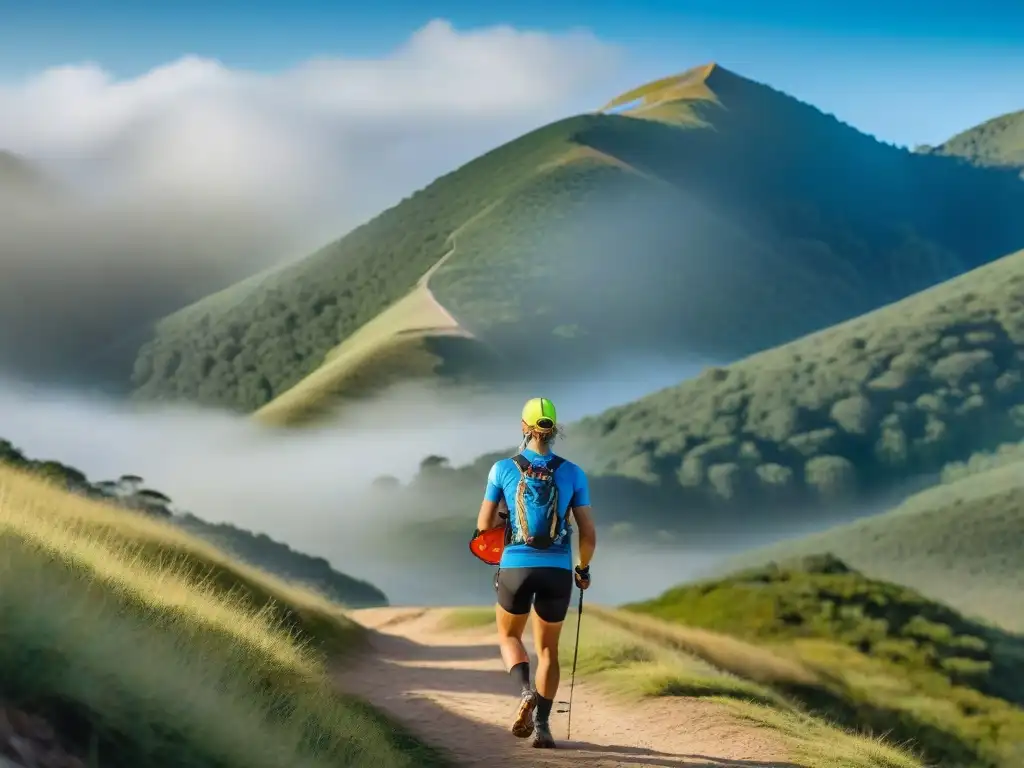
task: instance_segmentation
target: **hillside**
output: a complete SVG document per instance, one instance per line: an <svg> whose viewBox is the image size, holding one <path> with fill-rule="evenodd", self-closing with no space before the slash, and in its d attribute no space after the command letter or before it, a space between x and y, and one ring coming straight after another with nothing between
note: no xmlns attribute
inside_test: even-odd
<svg viewBox="0 0 1024 768"><path fill-rule="evenodd" d="M731 566L750 565L826 551L832 552L868 576L906 585L961 611L1015 631L1024 632L1024 612L1020 608L1024 585L1024 464L1019 461L963 477L916 494L891 511L819 533L750 552L732 561Z"/></svg>
<svg viewBox="0 0 1024 768"><path fill-rule="evenodd" d="M374 332L386 348L385 381L414 376L471 377L481 372L505 382L559 375L538 364L556 355L579 376L600 359L647 352L703 355L732 360L883 305L1024 246L1024 188L1013 174L971 167L949 158L913 154L884 144L786 95L711 64L646 87L639 105L611 103L607 111L577 116L540 128L466 164L298 263L203 300L159 322L138 353L133 379L136 398L190 400L247 411L264 407L331 360L340 361L277 413L279 422L304 417L358 378L363 361L380 367L380 355L346 348L345 341L387 310L387 327ZM454 324L477 342L434 347L439 316L395 309L423 305L425 291L444 308L442 343ZM404 334L417 336L412 347L404 346Z"/></svg>
<svg viewBox="0 0 1024 768"><path fill-rule="evenodd" d="M212 544L237 560L271 573L280 578L306 586L338 604L353 607L379 606L388 604L387 596L373 585L334 570L326 560L293 550L286 544L229 524L211 524L189 513L179 514L172 511L173 501L161 492L145 487L143 477L127 474L114 481L91 482L81 470L51 460L41 461L28 458L7 440L0 439L0 468L7 467L26 472L76 496L103 502L130 511L165 520Z"/></svg>
<svg viewBox="0 0 1024 768"><path fill-rule="evenodd" d="M919 151L940 155L962 157L977 165L984 166L1024 169L1024 109L1022 111L1001 115L962 132L936 147L922 147Z"/></svg>
<svg viewBox="0 0 1024 768"><path fill-rule="evenodd" d="M80 766L176 768L278 768L285 765L311 768L374 765L402 768L442 767L447 763L360 701L337 695L328 679L325 659L358 649L365 634L334 604L235 561L159 518L132 513L64 489L24 471L0 465L0 683L0 763L27 766Z"/></svg>
<svg viewBox="0 0 1024 768"><path fill-rule="evenodd" d="M676 508L792 506L796 502L836 502L897 487L911 478L937 476L945 464L1024 436L1020 399L1024 356L1024 252L1020 252L876 311L725 367L707 369L699 377L569 426L570 444L594 475L627 479L671 493Z"/></svg>
<svg viewBox="0 0 1024 768"><path fill-rule="evenodd" d="M920 749L932 764L1009 767L1018 765L1024 740L1024 639L967 619L955 611L906 588L868 578L830 555L820 555L797 562L743 571L721 579L673 588L652 601L626 606L627 610L752 642L808 669L818 680L789 686L789 692L812 710L846 724L854 722Z"/></svg>

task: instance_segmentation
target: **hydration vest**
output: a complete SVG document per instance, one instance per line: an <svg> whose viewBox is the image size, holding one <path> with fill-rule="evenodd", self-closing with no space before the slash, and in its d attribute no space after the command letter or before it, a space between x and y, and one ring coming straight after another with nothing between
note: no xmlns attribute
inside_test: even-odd
<svg viewBox="0 0 1024 768"><path fill-rule="evenodd" d="M556 470L565 463L565 459L554 455L545 463L533 463L521 454L511 457L521 473L506 529L506 545L524 544L538 550L545 550L562 541L567 532L564 518L559 515L558 489L554 477Z"/></svg>

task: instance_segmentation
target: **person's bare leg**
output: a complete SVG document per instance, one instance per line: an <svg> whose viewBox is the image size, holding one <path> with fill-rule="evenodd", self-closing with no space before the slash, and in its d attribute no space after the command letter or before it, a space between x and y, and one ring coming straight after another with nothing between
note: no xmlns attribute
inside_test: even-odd
<svg viewBox="0 0 1024 768"><path fill-rule="evenodd" d="M522 637L526 627L530 614L512 614L504 610L500 604L496 604L495 609L500 651L506 670L510 670L518 664L529 661L528 654L522 641Z"/></svg>
<svg viewBox="0 0 1024 768"><path fill-rule="evenodd" d="M537 697L530 684L529 656L521 640L530 614L517 615L508 612L496 603L496 621L499 637L499 646L506 670L516 679L521 691L521 700L511 729L513 734L520 738L528 738L534 730L533 714L537 704Z"/></svg>
<svg viewBox="0 0 1024 768"><path fill-rule="evenodd" d="M534 611L532 623L534 640L538 661L536 676L536 689L538 696L536 718L538 727L534 742L535 747L551 748L555 746L548 727L549 717L560 682L560 670L558 654L559 643L563 622L548 622L541 619Z"/></svg>

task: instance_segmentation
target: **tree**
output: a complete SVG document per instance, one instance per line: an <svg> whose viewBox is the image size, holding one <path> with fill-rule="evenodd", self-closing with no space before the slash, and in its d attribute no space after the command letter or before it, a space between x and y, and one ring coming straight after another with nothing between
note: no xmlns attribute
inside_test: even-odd
<svg viewBox="0 0 1024 768"><path fill-rule="evenodd" d="M168 505L171 503L171 499L162 493L152 489L143 488L135 492L136 497L148 502L163 505Z"/></svg>
<svg viewBox="0 0 1024 768"><path fill-rule="evenodd" d="M172 514L169 508L171 501L169 497L155 490L143 488L137 490L132 493L120 496L119 500L122 505L139 512L167 517Z"/></svg>
<svg viewBox="0 0 1024 768"><path fill-rule="evenodd" d="M130 495L135 493L141 486L143 482L143 478L137 475L130 474L126 474L121 476L117 482L120 491L125 495Z"/></svg>
<svg viewBox="0 0 1024 768"><path fill-rule="evenodd" d="M437 455L429 455L420 462L420 472L425 473L447 468L449 464L449 459L445 457Z"/></svg>

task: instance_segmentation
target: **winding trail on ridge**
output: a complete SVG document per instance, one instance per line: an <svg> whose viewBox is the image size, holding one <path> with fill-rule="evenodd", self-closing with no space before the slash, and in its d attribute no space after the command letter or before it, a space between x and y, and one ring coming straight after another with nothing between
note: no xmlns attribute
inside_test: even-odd
<svg viewBox="0 0 1024 768"><path fill-rule="evenodd" d="M447 630L441 623L447 609L380 608L352 611L352 618L372 631L368 649L337 668L334 675L339 689L365 699L403 724L424 741L445 750L461 766L581 766L611 768L642 766L687 766L691 768L806 768L789 760L785 746L770 730L736 719L714 703L696 698L668 697L632 703L616 701L589 684L578 680L573 698L572 741L566 743L566 714L552 714L552 727L559 749L538 751L508 731L517 701L497 653L496 633L486 630ZM568 695L568 672L564 671L560 699Z"/></svg>

